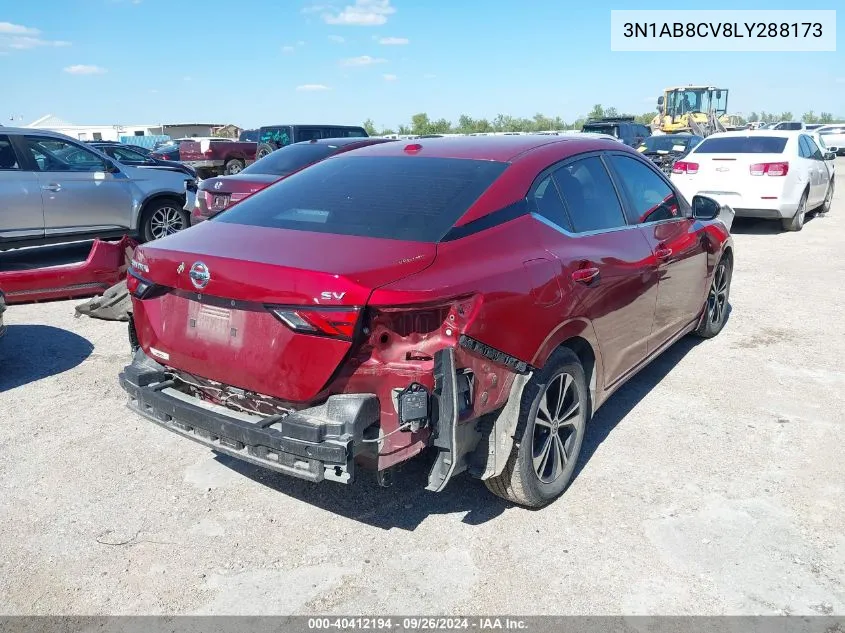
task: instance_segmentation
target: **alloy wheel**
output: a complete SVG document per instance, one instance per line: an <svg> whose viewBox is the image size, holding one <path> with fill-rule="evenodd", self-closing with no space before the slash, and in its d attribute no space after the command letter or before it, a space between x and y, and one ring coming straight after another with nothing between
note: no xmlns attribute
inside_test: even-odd
<svg viewBox="0 0 845 633"><path fill-rule="evenodd" d="M156 210L150 220L150 230L154 238L158 239L177 232L185 228L185 223L181 213L175 207L167 206L163 206Z"/></svg>
<svg viewBox="0 0 845 633"><path fill-rule="evenodd" d="M578 445L577 440L584 428L584 413L578 392L572 376L567 373L561 373L551 380L543 392L534 422L532 452L534 471L541 483L551 483L558 479L567 469L569 462L577 457L574 453Z"/></svg>
<svg viewBox="0 0 845 633"><path fill-rule="evenodd" d="M708 319L712 324L717 325L721 322L724 317L725 311L727 305L728 283L727 264L723 261L718 266L715 272L708 298Z"/></svg>

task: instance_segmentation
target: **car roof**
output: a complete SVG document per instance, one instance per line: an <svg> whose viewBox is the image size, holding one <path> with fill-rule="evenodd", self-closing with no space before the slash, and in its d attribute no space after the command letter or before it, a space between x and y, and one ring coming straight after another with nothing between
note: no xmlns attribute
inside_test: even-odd
<svg viewBox="0 0 845 633"><path fill-rule="evenodd" d="M617 140L589 138L581 136L559 136L526 134L511 136L475 136L420 139L373 145L356 150L354 154L358 156L408 156L407 147L419 147L419 151L414 151L414 155L438 158L458 158L510 162L518 156L544 146L559 144L573 153L600 149L619 150L621 145Z"/></svg>
<svg viewBox="0 0 845 633"><path fill-rule="evenodd" d="M265 125L258 129L281 127L303 127L326 128L351 129L363 129L363 126L332 124L313 124L291 123L285 123L281 124Z"/></svg>

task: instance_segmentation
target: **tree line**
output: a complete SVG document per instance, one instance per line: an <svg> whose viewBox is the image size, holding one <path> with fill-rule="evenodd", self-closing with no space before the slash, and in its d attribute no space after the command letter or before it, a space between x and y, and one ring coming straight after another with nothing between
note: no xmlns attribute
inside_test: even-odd
<svg viewBox="0 0 845 633"><path fill-rule="evenodd" d="M621 113L614 107L604 107L600 104L596 104L589 113L568 122L558 116L550 117L538 112L532 118L518 117L501 114L492 119L476 118L463 114L454 122L444 118L432 120L427 113L419 113L412 116L409 124L400 124L396 128L384 127L379 128L372 119L368 119L362 124L370 136L394 134L407 135L418 135L458 133L463 134L501 132L534 132L554 130L581 129L588 120L610 117L633 117L636 122L649 125L658 113L654 111L638 114L629 114ZM762 121L767 123L784 120L794 120L791 111L778 114L762 111L759 113L753 112L746 118L738 116L740 126L750 122ZM801 121L808 123L832 123L835 119L831 113L823 112L817 115L812 111L803 114Z"/></svg>

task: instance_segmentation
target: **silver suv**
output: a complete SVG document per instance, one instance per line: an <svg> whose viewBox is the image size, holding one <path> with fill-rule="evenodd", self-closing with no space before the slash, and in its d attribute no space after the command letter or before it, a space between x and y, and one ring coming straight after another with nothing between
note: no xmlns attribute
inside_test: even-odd
<svg viewBox="0 0 845 633"><path fill-rule="evenodd" d="M128 233L136 235L144 241L160 238L189 226L189 215L185 210L187 190L194 188L195 183L183 173L134 167L117 163L98 150L62 134L34 129L0 127L0 250L20 247L94 238L116 238Z"/></svg>

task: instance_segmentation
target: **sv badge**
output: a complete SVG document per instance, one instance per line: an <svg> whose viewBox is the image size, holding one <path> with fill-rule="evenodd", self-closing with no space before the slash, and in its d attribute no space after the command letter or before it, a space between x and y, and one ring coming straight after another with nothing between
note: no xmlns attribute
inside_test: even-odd
<svg viewBox="0 0 845 633"><path fill-rule="evenodd" d="M333 300L340 301L342 300L346 293L347 292L335 292L325 291L321 293L321 299L327 301Z"/></svg>

